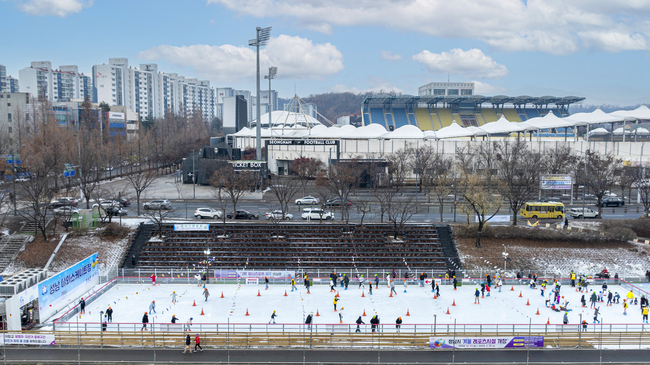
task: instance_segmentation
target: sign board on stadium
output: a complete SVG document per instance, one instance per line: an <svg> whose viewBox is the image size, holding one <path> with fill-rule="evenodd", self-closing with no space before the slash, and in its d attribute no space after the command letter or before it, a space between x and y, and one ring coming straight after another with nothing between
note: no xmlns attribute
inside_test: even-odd
<svg viewBox="0 0 650 365"><path fill-rule="evenodd" d="M291 277L295 277L295 272L291 271L274 271L252 270L224 270L220 269L215 271L215 278L224 278L228 279L245 278L262 278L266 276L270 279L287 279Z"/></svg>
<svg viewBox="0 0 650 365"><path fill-rule="evenodd" d="M266 163L265 161L245 160L240 160L236 161L227 161L232 164L233 168L237 171L246 170L259 170L263 168L263 167Z"/></svg>
<svg viewBox="0 0 650 365"><path fill-rule="evenodd" d="M564 175L554 174L550 175L540 175L540 188L543 190L572 190L572 179L571 175Z"/></svg>
<svg viewBox="0 0 650 365"><path fill-rule="evenodd" d="M210 225L208 224L174 224L174 231L209 231L210 229Z"/></svg>
<svg viewBox="0 0 650 365"><path fill-rule="evenodd" d="M339 141L333 140L313 140L309 139L307 140L280 139L276 140L267 140L266 143L270 145L337 145Z"/></svg>
<svg viewBox="0 0 650 365"><path fill-rule="evenodd" d="M492 348L496 349L509 348L542 348L544 345L544 336L518 336L516 337L469 337L465 338L459 337L430 337L429 348L448 349L454 348L461 349Z"/></svg>

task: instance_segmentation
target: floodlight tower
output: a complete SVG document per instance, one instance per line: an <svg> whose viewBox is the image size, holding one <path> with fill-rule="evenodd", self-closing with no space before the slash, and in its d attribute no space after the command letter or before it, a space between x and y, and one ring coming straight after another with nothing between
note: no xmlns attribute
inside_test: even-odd
<svg viewBox="0 0 650 365"><path fill-rule="evenodd" d="M260 114L261 110L260 105L260 61L259 50L260 46L265 46L270 38L271 27L264 28L256 27L256 39L249 40L249 46L253 46L256 47L256 54L257 60L256 64L257 70L256 69L257 83L256 88L257 96L256 119L257 117L256 134L256 158L259 162L262 159L261 154L261 125Z"/></svg>
<svg viewBox="0 0 650 365"><path fill-rule="evenodd" d="M272 126L272 121L271 114L272 110L271 85L271 80L274 79L277 73L277 67L269 67L269 73L266 77L265 75L264 78L269 80L269 95L268 93L269 100L269 104L268 102L269 108L269 128L273 127Z"/></svg>

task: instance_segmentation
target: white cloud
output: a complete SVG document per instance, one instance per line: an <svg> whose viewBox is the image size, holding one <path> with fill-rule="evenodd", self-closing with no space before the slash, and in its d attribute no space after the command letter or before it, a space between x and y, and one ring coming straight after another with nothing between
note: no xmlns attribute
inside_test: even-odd
<svg viewBox="0 0 650 365"><path fill-rule="evenodd" d="M623 38L624 49L649 49L650 27L647 20L650 15L650 1L646 0L526 0L454 0L330 0L326 1L308 0L207 0L207 4L217 4L225 7L240 15L262 18L294 18L299 26L329 34L335 26L378 26L403 31L412 31L444 38L478 39L497 49L508 51L540 51L553 54L568 54L580 50L583 45L610 52L619 51L621 47L612 47L612 38ZM597 37L610 39L596 42L592 33L609 33L614 29L621 34Z"/></svg>
<svg viewBox="0 0 650 365"><path fill-rule="evenodd" d="M161 45L139 53L138 57L145 60L152 60L163 59L177 65L190 67L203 77L225 82L235 82L247 77L255 76L255 65L256 57L254 49L250 47L227 45L216 46L204 45L178 46ZM331 43L315 44L310 40L293 36L281 35L269 40L267 47L260 51L260 61L262 69L272 66L278 67L278 78L304 79L321 77L337 73L344 68L342 53Z"/></svg>
<svg viewBox="0 0 650 365"><path fill-rule="evenodd" d="M79 13L83 8L87 8L93 6L93 0L29 0L25 1L20 1L17 7L20 10L31 15L64 17L70 14Z"/></svg>
<svg viewBox="0 0 650 365"><path fill-rule="evenodd" d="M370 92L375 92L390 93L392 92L400 94L403 93L403 90L390 84L387 80L379 77L372 77L368 82L369 87L362 89L355 87L351 87L341 84L335 85L332 89L333 92L350 92L356 94Z"/></svg>
<svg viewBox="0 0 650 365"><path fill-rule="evenodd" d="M648 39L644 36L640 34L629 34L613 30L611 31L604 31L600 32L596 31L588 32L581 32L580 35L583 43L586 47L594 49L601 49L610 52L615 52L635 50L643 50L648 49Z"/></svg>
<svg viewBox="0 0 650 365"><path fill-rule="evenodd" d="M413 60L424 64L431 73L448 73L464 75L470 77L497 79L506 76L509 72L505 66L498 63L478 49L471 49L467 51L460 49L453 49L448 52L443 52L438 54L425 50L413 56Z"/></svg>
<svg viewBox="0 0 650 365"><path fill-rule="evenodd" d="M475 85L474 95L493 95L504 94L508 92L508 89L503 87L497 86L492 85L478 81L472 81Z"/></svg>
<svg viewBox="0 0 650 365"><path fill-rule="evenodd" d="M391 51L386 51L382 50L381 53L381 59L390 61L392 62L397 61L402 59L402 55L398 54L395 54Z"/></svg>

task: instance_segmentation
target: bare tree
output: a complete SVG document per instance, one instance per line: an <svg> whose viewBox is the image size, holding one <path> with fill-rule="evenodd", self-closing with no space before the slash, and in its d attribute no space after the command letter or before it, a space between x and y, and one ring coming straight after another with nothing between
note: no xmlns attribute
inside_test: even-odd
<svg viewBox="0 0 650 365"><path fill-rule="evenodd" d="M171 210L167 210L160 208L158 209L153 209L147 210L144 214L144 216L150 219L157 227L159 237L162 237L163 233L162 228L165 220L172 212Z"/></svg>
<svg viewBox="0 0 650 365"><path fill-rule="evenodd" d="M372 202L370 199L362 198L361 199L357 199L357 201L355 202L357 209L361 216L360 219L360 226L363 226L364 221L366 214L370 213L372 210Z"/></svg>
<svg viewBox="0 0 650 365"><path fill-rule="evenodd" d="M335 163L331 169L331 175L329 179L333 195L340 199L341 219L345 221L346 225L349 223L349 205L350 197L359 185L361 176L364 170L363 165L359 163L356 159L352 161Z"/></svg>
<svg viewBox="0 0 650 365"><path fill-rule="evenodd" d="M137 207L137 215L140 216L140 200L142 192L151 186L155 182L158 177L156 171L152 170L140 170L136 172L125 176L126 179L135 192Z"/></svg>
<svg viewBox="0 0 650 365"><path fill-rule="evenodd" d="M568 145L558 144L553 148L544 151L540 172L545 172L549 174L567 174L572 172L580 159Z"/></svg>
<svg viewBox="0 0 650 365"><path fill-rule="evenodd" d="M513 212L513 221L511 225L516 226L519 211L526 202L532 200L539 187L539 167L543 159L539 153L530 150L526 142L518 140L513 142L504 141L494 145L495 149L499 181L498 184L500 193L508 202L510 210Z"/></svg>
<svg viewBox="0 0 650 365"><path fill-rule="evenodd" d="M474 247L481 248L481 234L486 223L498 213L502 205L502 197L494 194L489 190L485 188L484 179L477 173L463 177L461 183L462 195L467 204L468 210L476 215L478 222L477 237Z"/></svg>
<svg viewBox="0 0 650 365"><path fill-rule="evenodd" d="M299 180L294 179L290 177L278 177L274 178L275 184L270 187L270 192L276 199L282 213L282 218L289 210L288 206L292 202L300 187L299 184Z"/></svg>
<svg viewBox="0 0 650 365"><path fill-rule="evenodd" d="M633 184L637 189L641 203L644 208L644 217L650 217L650 179L647 173L645 173L645 168L636 168L635 180Z"/></svg>
<svg viewBox="0 0 650 365"><path fill-rule="evenodd" d="M221 218L223 230L223 234L224 238L227 234L226 227L226 220L227 216L226 212L229 203L228 196L225 194L224 187L225 182L223 181L227 175L219 170L215 170L210 178L208 183L213 187L212 193L217 203L218 207L221 211Z"/></svg>
<svg viewBox="0 0 650 365"><path fill-rule="evenodd" d="M604 196L613 189L618 179L622 172L622 160L615 158L612 154L602 155L596 151L586 150L588 177L586 183L596 197L598 209L598 217L602 219L602 204Z"/></svg>
<svg viewBox="0 0 650 365"><path fill-rule="evenodd" d="M213 175L212 182L221 186L221 192L227 196L233 209L233 218L236 213L238 201L245 193L253 188L256 182L254 174L249 171L235 171L232 165L228 164L215 171ZM227 214L224 210L224 215L228 215Z"/></svg>
<svg viewBox="0 0 650 365"><path fill-rule="evenodd" d="M294 160L289 167L292 172L297 175L301 184L303 197L305 194L305 189L307 184L309 180L315 179L323 167L323 163L320 159L301 157Z"/></svg>
<svg viewBox="0 0 650 365"><path fill-rule="evenodd" d="M631 190L632 186L636 181L638 173L638 168L630 166L622 166L622 172L618 180L618 184L621 190L623 200L627 189L628 200L628 204L631 203Z"/></svg>
<svg viewBox="0 0 650 365"><path fill-rule="evenodd" d="M396 200L391 203L388 207L388 211L387 212L389 221L393 224L394 230L394 239L398 239L398 235L402 234L405 224L408 222L415 212L415 208L413 204L413 197L409 197L404 200Z"/></svg>

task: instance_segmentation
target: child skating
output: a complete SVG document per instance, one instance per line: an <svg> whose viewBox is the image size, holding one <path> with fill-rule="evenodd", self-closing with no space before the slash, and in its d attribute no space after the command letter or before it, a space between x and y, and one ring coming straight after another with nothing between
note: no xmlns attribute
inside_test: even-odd
<svg viewBox="0 0 650 365"><path fill-rule="evenodd" d="M172 297L172 303L175 304L177 303L177 295L174 290L173 292L170 296Z"/></svg>

